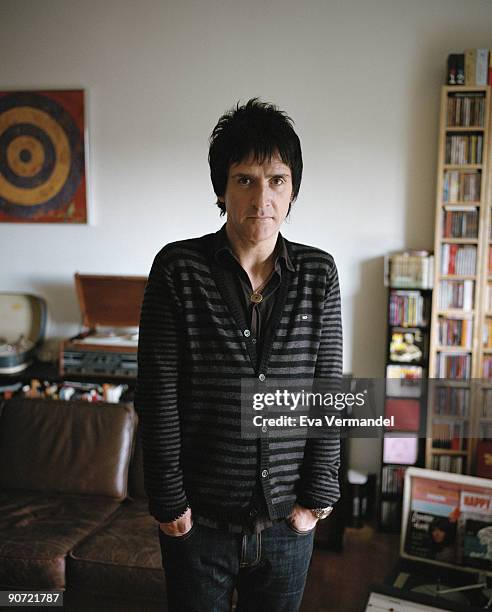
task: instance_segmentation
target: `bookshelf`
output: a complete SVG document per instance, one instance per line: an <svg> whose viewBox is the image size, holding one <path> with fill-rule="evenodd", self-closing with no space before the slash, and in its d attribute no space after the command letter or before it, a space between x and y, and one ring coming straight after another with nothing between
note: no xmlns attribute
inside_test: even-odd
<svg viewBox="0 0 492 612"><path fill-rule="evenodd" d="M434 275L435 281L432 307L429 362L429 381L426 456L426 468L472 474L477 469L477 451L492 434L484 407L488 398L487 379L492 379L492 242L490 215L491 189L489 152L491 144L490 113L490 86L446 86L442 88L439 133L434 256Z"/></svg>
<svg viewBox="0 0 492 612"><path fill-rule="evenodd" d="M433 259L426 254L403 253L387 257L385 263L385 283L388 287L387 319L386 377L384 404L384 418L393 416L395 425L383 431L381 468L378 507L378 528L383 531L396 532L400 529L403 486L405 471L408 466L423 466L425 456L426 406L426 379L428 360L432 290L427 287L433 283L427 270Z"/></svg>

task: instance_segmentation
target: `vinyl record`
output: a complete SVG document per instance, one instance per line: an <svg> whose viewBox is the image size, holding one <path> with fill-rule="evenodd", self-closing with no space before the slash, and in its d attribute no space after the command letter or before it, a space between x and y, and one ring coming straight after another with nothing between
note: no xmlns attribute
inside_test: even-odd
<svg viewBox="0 0 492 612"><path fill-rule="evenodd" d="M27 220L67 206L75 195L84 174L84 150L83 135L69 113L61 104L51 97L36 92L15 92L0 96L0 212L9 215Z"/></svg>

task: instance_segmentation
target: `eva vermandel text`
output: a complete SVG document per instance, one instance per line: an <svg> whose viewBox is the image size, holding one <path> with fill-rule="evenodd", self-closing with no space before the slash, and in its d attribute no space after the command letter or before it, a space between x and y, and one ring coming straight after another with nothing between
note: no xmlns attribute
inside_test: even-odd
<svg viewBox="0 0 492 612"><path fill-rule="evenodd" d="M394 427L394 416L387 418L381 416L376 418L348 418L336 417L336 415L325 415L320 418L313 418L306 415L301 415L297 417L282 415L278 417L264 417L260 415L255 415L252 420L255 427L310 427Z"/></svg>
<svg viewBox="0 0 492 612"><path fill-rule="evenodd" d="M381 416L373 418L340 417L335 414L320 414L323 409L340 411L345 409L364 406L368 395L364 392L354 393L339 392L333 393L326 393L306 391L292 391L285 389L278 389L272 392L256 393L252 394L252 406L254 411L261 411L265 409L296 411L301 412L311 408L317 408L317 415L303 414L296 416L282 414L277 416L252 415L252 422L254 427L279 427L283 428L306 427L394 427L394 416L387 418Z"/></svg>

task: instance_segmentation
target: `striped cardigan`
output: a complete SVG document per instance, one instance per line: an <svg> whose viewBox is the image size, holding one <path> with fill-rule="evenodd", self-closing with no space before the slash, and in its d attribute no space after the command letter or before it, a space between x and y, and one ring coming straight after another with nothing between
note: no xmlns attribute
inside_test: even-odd
<svg viewBox="0 0 492 612"><path fill-rule="evenodd" d="M336 267L331 255L312 247L285 241L296 272L287 271L288 283L282 283L259 360L242 312L234 304L229 295L223 269L213 259L215 234L168 244L156 255L148 280L141 312L138 360L138 377L135 403L140 422L144 459L144 473L150 513L160 522L171 522L189 506L201 516L238 523L245 519L258 472L260 474L270 519L286 517L296 502L308 508L327 507L338 500L339 439L333 437L304 440L298 436L280 442L270 433L258 440L241 436L240 421L241 378L278 379L340 378L342 369L342 335L339 287Z"/></svg>

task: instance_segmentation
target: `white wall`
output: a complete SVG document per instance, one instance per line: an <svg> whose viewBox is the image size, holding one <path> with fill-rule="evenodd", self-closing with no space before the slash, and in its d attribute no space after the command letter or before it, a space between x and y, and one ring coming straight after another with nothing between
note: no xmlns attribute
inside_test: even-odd
<svg viewBox="0 0 492 612"><path fill-rule="evenodd" d="M80 320L72 279L74 272L147 274L155 253L168 241L214 231L220 225L207 167L207 138L218 116L237 101L257 96L276 103L294 118L303 146L305 170L301 192L284 233L289 238L319 246L335 255L341 277L345 342L345 369L363 377L383 375L385 331L385 291L382 285L382 254L403 247L432 248L439 89L444 80L446 56L469 47L492 47L492 3L488 0L285 0L165 0L0 0L0 88L83 88L87 89L90 145L90 184L95 223L83 227L27 224L0 224L0 290L36 291L48 300L51 318L49 336L70 335ZM354 459L356 467L374 463L364 452Z"/></svg>

